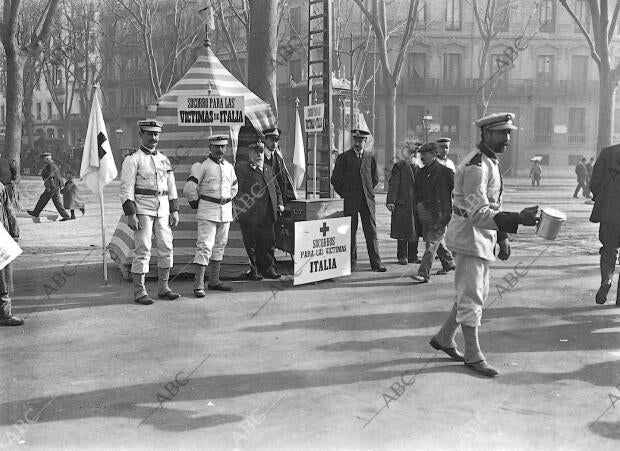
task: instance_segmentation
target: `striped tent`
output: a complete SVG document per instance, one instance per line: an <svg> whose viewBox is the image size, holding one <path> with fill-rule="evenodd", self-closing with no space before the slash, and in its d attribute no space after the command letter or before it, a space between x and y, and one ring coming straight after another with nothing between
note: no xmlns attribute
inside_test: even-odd
<svg viewBox="0 0 620 451"><path fill-rule="evenodd" d="M203 160L208 154L207 138L212 134L229 134L235 155L238 141L239 127L191 127L177 126L177 97L197 95L244 96L246 120L258 131L275 126L275 118L269 105L258 97L239 81L226 69L213 52L210 47L206 47L193 65L181 79L165 94L156 102L153 116L162 121L164 125L157 149L168 156L173 166L180 199L180 225L173 230L174 238L174 273L191 272L187 265L192 262L195 251L196 235L196 211L191 209L182 195L182 190L193 163ZM133 233L127 224L126 217L122 216L108 247L112 257L118 264L124 276L129 277L133 246ZM233 223L230 230L229 240L224 259L224 264L247 264L247 258L238 225ZM151 268L155 269L157 252L153 245Z"/></svg>

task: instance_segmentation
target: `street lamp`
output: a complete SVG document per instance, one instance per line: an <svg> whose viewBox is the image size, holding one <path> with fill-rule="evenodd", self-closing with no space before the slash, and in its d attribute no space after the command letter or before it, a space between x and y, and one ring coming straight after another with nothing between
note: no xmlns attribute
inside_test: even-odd
<svg viewBox="0 0 620 451"><path fill-rule="evenodd" d="M433 117L428 110L427 110L422 119L422 121L425 133L425 144L428 143L428 137L433 118Z"/></svg>

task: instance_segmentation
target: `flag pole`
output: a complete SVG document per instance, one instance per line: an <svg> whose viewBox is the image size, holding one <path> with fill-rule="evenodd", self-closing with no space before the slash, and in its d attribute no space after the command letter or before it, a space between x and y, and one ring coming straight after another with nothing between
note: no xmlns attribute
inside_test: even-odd
<svg viewBox="0 0 620 451"><path fill-rule="evenodd" d="M106 245L105 240L104 211L103 188L102 184L99 182L99 190L98 194L100 206L100 220L102 243L102 253L103 275L104 281L106 288L108 285L108 279L106 259ZM93 90L93 101L97 95L97 91L98 87L95 83L92 88ZM92 108L92 102L91 104L91 110Z"/></svg>

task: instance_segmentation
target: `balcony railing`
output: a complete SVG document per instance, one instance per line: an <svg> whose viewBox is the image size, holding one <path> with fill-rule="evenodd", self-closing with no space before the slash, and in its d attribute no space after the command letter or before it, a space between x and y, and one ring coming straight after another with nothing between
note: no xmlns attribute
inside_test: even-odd
<svg viewBox="0 0 620 451"><path fill-rule="evenodd" d="M551 134L534 134L533 139L533 143L536 144L551 144L552 136Z"/></svg>
<svg viewBox="0 0 620 451"><path fill-rule="evenodd" d="M571 145L580 145L585 144L586 140L586 138L585 134L569 134L568 137L568 144Z"/></svg>

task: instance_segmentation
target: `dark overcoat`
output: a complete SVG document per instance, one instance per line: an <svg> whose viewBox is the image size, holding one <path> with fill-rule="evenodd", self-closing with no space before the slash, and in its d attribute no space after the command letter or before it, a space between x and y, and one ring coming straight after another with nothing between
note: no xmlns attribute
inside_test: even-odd
<svg viewBox="0 0 620 451"><path fill-rule="evenodd" d="M65 186L60 190L63 195L63 204L64 208L70 210L79 209L84 207L84 203L81 201L78 188L73 179L68 179L65 184Z"/></svg>
<svg viewBox="0 0 620 451"><path fill-rule="evenodd" d="M281 192L273 171L269 165L263 165L263 171L255 170L250 161L240 161L235 166L235 170L239 186L238 192L234 200L234 212L239 221L252 222L256 222L253 218L264 218L264 215L255 210L261 203L257 202L258 198L269 197L271 206L271 212L274 224L278 218L278 205L284 205ZM260 189L266 184L267 189Z"/></svg>
<svg viewBox="0 0 620 451"><path fill-rule="evenodd" d="M270 162L265 157L265 165L269 164L274 172L276 178L281 191L284 202L287 203L292 200L296 199L295 189L294 189L292 180L289 173L283 158L279 151L274 151Z"/></svg>
<svg viewBox="0 0 620 451"><path fill-rule="evenodd" d="M620 225L620 145L614 145L602 149L600 154L594 165L591 178L589 184L589 188L593 195L594 201L594 206L590 218L590 222L609 222Z"/></svg>
<svg viewBox="0 0 620 451"><path fill-rule="evenodd" d="M419 203L422 198L421 193L425 190L430 193L431 197L425 200L425 208L429 210L432 216L434 225L440 227L447 226L450 220L452 213L452 193L454 186L454 174L452 170L436 161L433 163L417 170L414 186L415 197Z"/></svg>
<svg viewBox="0 0 620 451"><path fill-rule="evenodd" d="M418 239L415 225L414 212L415 199L414 198L414 188L415 172L419 168L405 161L401 161L393 165L389 185L386 204L394 204L395 208L391 216L391 223L390 238L399 239L410 241L415 241Z"/></svg>
<svg viewBox="0 0 620 451"><path fill-rule="evenodd" d="M368 151L364 151L361 160L357 157L355 150L351 149L337 156L332 175L331 182L335 190L344 200L344 215L349 216L360 212L361 202L364 197L371 214L374 216L375 212L375 203L374 188L379 182L376 160L373 154Z"/></svg>

